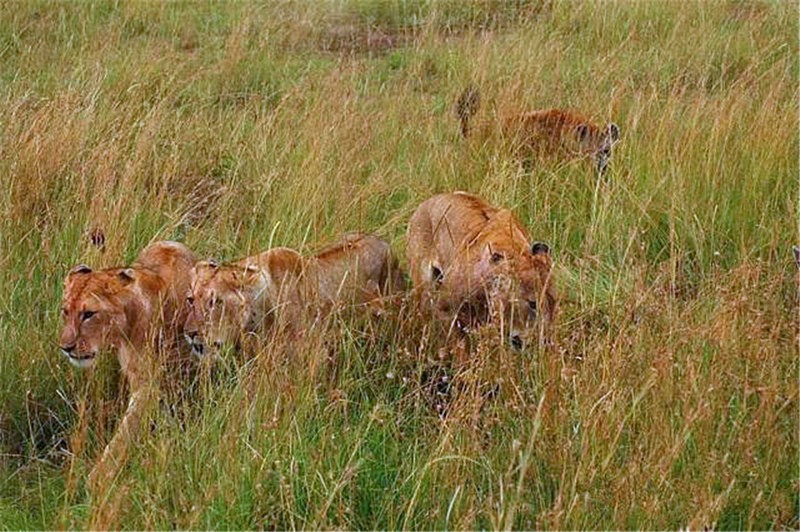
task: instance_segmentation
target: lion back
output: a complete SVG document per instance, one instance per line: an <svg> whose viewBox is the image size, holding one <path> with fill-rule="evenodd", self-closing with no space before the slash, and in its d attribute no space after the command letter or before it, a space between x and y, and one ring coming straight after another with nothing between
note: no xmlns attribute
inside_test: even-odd
<svg viewBox="0 0 800 532"><path fill-rule="evenodd" d="M190 289L190 272L196 261L195 257L191 250L183 244L171 241L159 241L151 244L142 250L134 264L134 268L146 269L155 275L161 282L161 288L164 318L181 326L185 320L187 308L183 303L186 294Z"/></svg>

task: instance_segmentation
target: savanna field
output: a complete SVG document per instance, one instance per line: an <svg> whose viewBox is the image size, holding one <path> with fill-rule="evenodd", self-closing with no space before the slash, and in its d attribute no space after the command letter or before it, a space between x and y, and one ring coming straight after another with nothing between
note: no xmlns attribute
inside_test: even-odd
<svg viewBox="0 0 800 532"><path fill-rule="evenodd" d="M430 529L798 528L798 270L790 249L798 240L798 5L790 2L455 2L338 0L312 3L4 2L0 8L0 528ZM275 338L248 355L232 352L186 380L182 394L167 389L121 473L99 498L88 495L86 477L124 410L126 390L113 355L82 373L58 352L62 279L81 261L97 268L128 264L149 241L167 238L184 242L202 258L235 259L281 244L310 254L349 231L366 230L382 236L406 266L406 223L417 205L435 193L467 190L515 211L532 237L551 246L560 301L554 346L511 351L485 330L468 339L469 359L455 365L441 327L401 303L378 319L339 314L290 346ZM585 161L544 160L522 166L497 137L462 139L454 102L468 85L481 89L479 120L490 121L504 113L552 107L578 109L599 123L619 123L622 138L602 180ZM450 389L430 385L436 372L449 375Z"/></svg>

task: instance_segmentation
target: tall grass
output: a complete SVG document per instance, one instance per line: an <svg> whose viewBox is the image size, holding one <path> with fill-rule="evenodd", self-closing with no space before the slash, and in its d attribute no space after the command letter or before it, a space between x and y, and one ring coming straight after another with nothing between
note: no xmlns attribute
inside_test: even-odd
<svg viewBox="0 0 800 532"><path fill-rule="evenodd" d="M797 10L795 3L695 2L370 2L346 0L317 3L0 3L0 372L0 523L7 528L665 528L713 526L726 529L798 527L798 377L797 276L789 246L798 241ZM440 418L423 375L444 364L442 331L403 308L379 322L339 316L295 346L268 343L252 359L230 356L210 375L200 372L187 399L166 397L122 474L100 500L89 501L83 480L121 412L117 369L111 356L91 373L77 373L56 352L61 282L68 268L81 260L99 267L127 263L152 239L181 239L202 255L231 259L280 244L308 251L348 230L371 230L387 238L403 258L406 221L417 204L433 193L466 189L515 210L534 236L554 248L562 304L555 350L518 355L495 346L490 335L469 340L470 358L455 370L446 418ZM456 96L471 82L482 88L482 118L517 109L563 106L621 125L623 136L606 181L597 181L584 164L549 161L525 173L496 143L463 143L452 108ZM87 235L97 227L107 236L104 254L91 246Z"/></svg>

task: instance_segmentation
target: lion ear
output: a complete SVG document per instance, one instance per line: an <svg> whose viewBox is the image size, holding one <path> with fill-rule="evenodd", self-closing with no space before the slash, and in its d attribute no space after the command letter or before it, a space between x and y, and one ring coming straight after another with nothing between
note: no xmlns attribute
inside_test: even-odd
<svg viewBox="0 0 800 532"><path fill-rule="evenodd" d="M88 266L84 264L80 264L75 266L70 270L69 274L84 274L91 273L92 269Z"/></svg>
<svg viewBox="0 0 800 532"><path fill-rule="evenodd" d="M123 284L127 284L135 280L135 271L131 268L127 268L122 270L118 274L118 276L123 283Z"/></svg>
<svg viewBox="0 0 800 532"><path fill-rule="evenodd" d="M531 253L534 255L544 254L549 255L550 253L550 249L548 245L544 243L540 242L534 242L531 247Z"/></svg>

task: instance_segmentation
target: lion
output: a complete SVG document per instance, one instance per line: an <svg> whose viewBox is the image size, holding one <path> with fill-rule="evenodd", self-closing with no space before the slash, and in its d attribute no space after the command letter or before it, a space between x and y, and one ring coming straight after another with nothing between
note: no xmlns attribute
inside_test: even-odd
<svg viewBox="0 0 800 532"><path fill-rule="evenodd" d="M59 343L61 352L78 368L90 368L104 351L115 351L122 372L129 384L130 395L127 407L114 435L89 476L90 486L94 486L101 476L113 476L121 467L129 445L138 433L141 420L157 393L156 376L160 362L153 353L175 346L186 316L183 294L189 287L189 273L195 261L193 254L184 244L168 241L160 241L151 244L142 250L132 266L111 268L95 271L83 264L72 268L65 279L61 311L63 322Z"/></svg>
<svg viewBox="0 0 800 532"><path fill-rule="evenodd" d="M510 114L501 118L499 124L502 137L510 142L518 156L525 160L531 156L559 155L568 159L593 158L598 174L605 175L613 149L620 139L620 127L612 122L602 127L581 114L573 111L553 108L549 109ZM480 95L476 87L470 87L463 91L456 103L455 112L460 122L462 136L466 138L471 135L473 129L471 121L480 106ZM483 136L487 135L491 124L482 124Z"/></svg>
<svg viewBox="0 0 800 532"><path fill-rule="evenodd" d="M240 344L244 334L264 332L270 328L289 327L299 319L302 302L300 292L304 265L302 256L294 250L281 247L268 250L257 255L222 265L215 260L199 261L190 273L191 282L187 295L189 311L184 333L194 355L199 358L207 354L207 344L218 350L225 344Z"/></svg>
<svg viewBox="0 0 800 532"><path fill-rule="evenodd" d="M333 245L310 257L304 257L294 250L287 248L277 248L228 264L220 264L214 261L200 261L191 272L191 289L187 296L191 308L185 331L186 339L196 357L203 357L211 347L215 352L224 345L240 346L246 336L274 332L295 335L300 332L305 320L325 315L338 307L369 304L384 296L402 290L404 282L402 273L388 243L372 234L350 233L340 243Z"/></svg>
<svg viewBox="0 0 800 532"><path fill-rule="evenodd" d="M502 324L508 333L508 343L519 351L532 344L535 335L544 343L549 343L551 326L557 309L557 298L552 276L552 263L549 246L539 242L531 244L522 225L511 211L494 207L480 197L464 192L456 192L433 196L421 204L411 217L408 228L407 255L413 286L433 297L436 314L464 331L490 322Z"/></svg>

